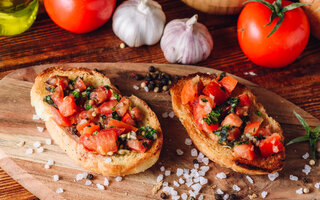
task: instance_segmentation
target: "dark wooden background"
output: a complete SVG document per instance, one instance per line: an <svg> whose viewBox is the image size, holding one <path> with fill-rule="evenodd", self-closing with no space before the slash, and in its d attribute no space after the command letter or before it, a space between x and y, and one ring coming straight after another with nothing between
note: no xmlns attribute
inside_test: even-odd
<svg viewBox="0 0 320 200"><path fill-rule="evenodd" d="M251 81L274 92L297 105L319 119L320 117L320 41L311 36L305 50L294 63L284 68L278 69L270 69L257 66L250 62L242 52L237 41L236 28L237 16L218 16L205 14L188 7L178 0L159 0L158 2L162 5L168 21L178 18L190 17L194 14L199 13L199 21L207 26L214 40L214 48L211 54L207 60L197 64L199 65L222 70L231 73ZM0 79L16 69L42 64L53 63L88 62L132 62L155 63L168 63L165 59L158 43L153 46L145 46L138 48L131 48L127 47L122 50L119 46L121 42L114 34L111 27L111 20L100 28L90 33L84 34L75 34L65 31L54 24L41 6L37 19L31 28L26 32L20 35L11 37L0 37ZM30 199L35 198L32 194L27 191L6 174L1 168L0 170L0 199ZM255 72L255 76L247 74L247 72Z"/></svg>

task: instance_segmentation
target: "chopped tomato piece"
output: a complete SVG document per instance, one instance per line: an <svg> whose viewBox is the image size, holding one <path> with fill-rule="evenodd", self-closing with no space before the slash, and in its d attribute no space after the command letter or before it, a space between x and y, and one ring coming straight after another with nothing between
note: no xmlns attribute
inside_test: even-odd
<svg viewBox="0 0 320 200"><path fill-rule="evenodd" d="M46 81L49 85L56 86L61 86L61 87L63 90L66 89L67 85L68 87L69 78L66 76L60 76L56 75L56 76L51 77Z"/></svg>
<svg viewBox="0 0 320 200"><path fill-rule="evenodd" d="M231 141L240 137L241 136L241 132L239 128L233 128L233 129L229 131L229 136L226 138L230 141Z"/></svg>
<svg viewBox="0 0 320 200"><path fill-rule="evenodd" d="M115 111L115 107L117 104L118 103L117 100L111 100L106 102L105 102L97 108L97 112L101 114L108 115Z"/></svg>
<svg viewBox="0 0 320 200"><path fill-rule="evenodd" d="M261 124L261 122L251 122L253 123L248 123L245 128L244 131L244 133L251 133L249 134L254 135L258 136L258 131Z"/></svg>
<svg viewBox="0 0 320 200"><path fill-rule="evenodd" d="M62 103L64 96L63 90L61 86L57 86L54 91L55 92L50 95L55 104L58 106Z"/></svg>
<svg viewBox="0 0 320 200"><path fill-rule="evenodd" d="M87 135L81 135L78 142L84 146L84 148L90 151L96 151L97 147L97 143L96 138L95 136Z"/></svg>
<svg viewBox="0 0 320 200"><path fill-rule="evenodd" d="M274 154L281 152L283 149L283 145L281 141L281 136L277 133L273 133L272 135L267 137L267 138L260 141L259 146L260 151L262 156L264 157L268 157Z"/></svg>
<svg viewBox="0 0 320 200"><path fill-rule="evenodd" d="M200 95L199 98L199 104L205 107L207 107L206 111L207 110L209 110L208 113L210 113L212 109L213 108L215 107L215 103L213 99L209 97L204 95Z"/></svg>
<svg viewBox="0 0 320 200"><path fill-rule="evenodd" d="M252 144L240 144L242 145L238 145L233 148L235 157L246 159L251 161L252 160L253 160L255 156L254 147Z"/></svg>
<svg viewBox="0 0 320 200"><path fill-rule="evenodd" d="M125 123L124 122L113 119L110 119L110 120L107 126L109 127L124 128L125 128L124 134L125 133L129 133L127 132L133 131L135 132L139 129L135 127Z"/></svg>
<svg viewBox="0 0 320 200"><path fill-rule="evenodd" d="M118 104L116 105L115 109L118 114L118 115L122 117L127 111L129 108L130 104L130 100L126 97L122 97Z"/></svg>
<svg viewBox="0 0 320 200"><path fill-rule="evenodd" d="M182 104L192 103L199 94L201 90L199 88L204 85L203 84L199 78L200 77L196 77L191 80L187 81L183 88L181 92L181 100Z"/></svg>
<svg viewBox="0 0 320 200"><path fill-rule="evenodd" d="M131 116L128 112L122 117L121 121L127 124L129 124L133 126L136 126L136 124L134 120L133 120Z"/></svg>
<svg viewBox="0 0 320 200"><path fill-rule="evenodd" d="M74 85L75 89L79 89L80 92L85 90L87 88L85 84L81 78L79 77L77 77L77 79Z"/></svg>
<svg viewBox="0 0 320 200"><path fill-rule="evenodd" d="M97 150L96 150L99 154L104 155L108 153L114 153L118 151L118 144L117 133L115 130L111 129L105 129L101 131L95 136L90 136L92 137L96 137L97 143Z"/></svg>
<svg viewBox="0 0 320 200"><path fill-rule="evenodd" d="M219 128L219 125L218 124L214 124L208 125L205 121L203 125L204 126L202 126L204 131L209 132L207 133L211 133Z"/></svg>
<svg viewBox="0 0 320 200"><path fill-rule="evenodd" d="M249 94L244 93L238 96L238 97L240 101L240 105L243 106L250 106L251 105L251 101L248 95Z"/></svg>
<svg viewBox="0 0 320 200"><path fill-rule="evenodd" d="M93 123L88 124L90 125L84 127L80 133L82 135L91 135L96 131L100 131L100 126Z"/></svg>
<svg viewBox="0 0 320 200"><path fill-rule="evenodd" d="M86 127L90 124L90 121L85 119L83 119L77 124L76 129L77 129L79 133Z"/></svg>
<svg viewBox="0 0 320 200"><path fill-rule="evenodd" d="M214 80L215 81L211 81L208 85L206 85L202 92L207 96L212 97L210 96L214 97L214 101L217 105L221 104L227 100L229 95L228 94L228 93L223 90L219 84Z"/></svg>
<svg viewBox="0 0 320 200"><path fill-rule="evenodd" d="M58 109L57 109L52 106L51 105L51 110L53 114L53 118L54 120L58 125L66 127L67 126L71 126L71 124L67 118L62 115L61 114Z"/></svg>
<svg viewBox="0 0 320 200"><path fill-rule="evenodd" d="M95 112L94 109L89 109L91 110L82 110L84 111L80 112L79 117L81 119L85 119L94 120L96 118L96 114L97 113L93 114Z"/></svg>
<svg viewBox="0 0 320 200"><path fill-rule="evenodd" d="M108 130L112 130L116 132L117 134L117 136L121 135L123 132L124 134L125 128L107 128Z"/></svg>
<svg viewBox="0 0 320 200"><path fill-rule="evenodd" d="M100 104L104 102L105 101L109 100L112 94L113 93L109 90L105 90L107 89L103 86L101 86L97 88L93 90L93 91L90 95L90 99L91 99L97 103L95 104Z"/></svg>
<svg viewBox="0 0 320 200"><path fill-rule="evenodd" d="M271 130L269 126L267 126L265 127L259 128L258 133L258 135L261 135L266 137L267 136L273 135L272 134Z"/></svg>
<svg viewBox="0 0 320 200"><path fill-rule="evenodd" d="M140 153L144 153L147 149L149 145L151 142L151 140L144 138L142 139L135 139L129 140L128 139L127 144L130 149Z"/></svg>
<svg viewBox="0 0 320 200"><path fill-rule="evenodd" d="M226 116L224 120L222 121L221 125L224 126L228 125L232 126L239 127L241 126L243 122L239 116L233 113L230 113L230 114Z"/></svg>
<svg viewBox="0 0 320 200"><path fill-rule="evenodd" d="M236 86L238 81L232 77L228 75L225 75L219 82L226 90L227 92L228 90L229 94L233 91ZM219 77L216 79L219 80L220 76L219 74Z"/></svg>
<svg viewBox="0 0 320 200"><path fill-rule="evenodd" d="M68 96L64 98L63 99L62 103L59 104L61 105L58 105L59 110L62 115L66 117L70 116L77 112L77 106L75 102L74 98L71 94L70 96Z"/></svg>
<svg viewBox="0 0 320 200"><path fill-rule="evenodd" d="M141 121L143 118L143 114L141 110L137 107L133 107L129 112L132 117L138 121Z"/></svg>
<svg viewBox="0 0 320 200"><path fill-rule="evenodd" d="M249 112L248 114L249 111L249 107L247 106L245 106L241 107L243 106L237 106L236 109L235 113L239 116L248 116Z"/></svg>

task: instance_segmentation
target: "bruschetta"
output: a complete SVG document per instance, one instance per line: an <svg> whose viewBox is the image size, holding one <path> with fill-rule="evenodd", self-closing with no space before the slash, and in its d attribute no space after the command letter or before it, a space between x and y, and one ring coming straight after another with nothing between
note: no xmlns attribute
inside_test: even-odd
<svg viewBox="0 0 320 200"><path fill-rule="evenodd" d="M253 93L231 76L223 72L218 76L198 73L190 75L181 79L170 88L173 110L184 126L193 142L198 149L211 160L220 165L234 170L238 172L250 174L266 174L273 173L282 169L284 165L285 153L283 142L284 139L280 125L273 118L269 117L264 108L256 99Z"/></svg>
<svg viewBox="0 0 320 200"><path fill-rule="evenodd" d="M55 143L59 145L63 151L79 165L85 169L108 176L120 176L138 173L150 168L158 160L162 146L163 138L161 127L156 115L144 101L133 95L129 97L122 96L118 89L112 85L109 79L101 73L87 69L82 69L53 67L45 70L36 77L35 82L31 90L31 104L35 109L37 114L45 121L46 127Z"/></svg>

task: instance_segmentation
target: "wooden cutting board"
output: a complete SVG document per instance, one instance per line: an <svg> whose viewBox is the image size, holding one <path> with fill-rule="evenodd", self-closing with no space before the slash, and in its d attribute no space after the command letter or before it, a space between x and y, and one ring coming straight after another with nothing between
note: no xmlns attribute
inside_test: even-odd
<svg viewBox="0 0 320 200"><path fill-rule="evenodd" d="M184 143L187 133L177 118L162 118L162 113L172 111L170 97L167 93L147 93L141 89L137 91L132 88L134 84L139 85L139 82L130 78L132 72L146 74L149 64L117 63L86 63L74 64L44 65L31 67L18 70L8 75L0 81L0 167L27 189L41 199L160 199L160 191L154 194L152 190L156 183L156 179L160 172L160 166L164 166L174 174L177 168L193 168L192 159L190 152L194 146L186 146ZM134 94L146 101L156 113L161 123L164 134L164 145L158 163L143 173L135 175L125 176L121 182L117 182L109 176L110 184L104 191L98 190L95 184L103 184L104 177L96 174L93 186L84 186L85 180L75 181L76 174L86 171L73 163L61 149L55 144L45 145L45 139L50 137L46 130L42 133L37 130L37 126L45 127L43 121L31 119L36 111L31 107L29 93L36 75L44 69L53 66L59 66L97 68L110 78L113 84L117 84L124 95ZM266 175L260 176L251 176L255 184L250 184L245 177L246 175L234 172L210 162L210 169L206 176L210 181L201 191L206 199L213 199L217 188L230 194L234 193L245 199L250 195L254 193L260 197L262 191L268 191L267 199L312 199L320 196L320 190L314 188L314 184L320 181L320 173L319 166L312 167L311 173L307 176L301 171L309 159L305 160L300 157L308 151L308 146L305 142L291 146L286 149L286 164L279 177L271 183ZM301 114L311 126L316 126L320 121L298 107L277 95L239 77L240 82L248 86L255 93L270 115L274 117L283 126L286 142L290 139L304 134L303 129L291 111L295 110ZM198 72L218 73L221 71L195 66L159 64L152 64L162 71L172 74L183 75ZM26 154L26 149L33 148L34 141L40 141L45 150L43 153ZM308 187L312 193L299 195L295 191L301 187ZM218 171L227 173L228 178L222 180L215 178ZM43 168L49 159L55 160L55 165L48 169ZM178 179L176 175L172 175L164 178L173 186L173 181ZM189 190L185 185L177 188L180 195ZM241 188L241 192L234 192L231 187L236 184ZM184 155L180 156L175 155L177 147L184 151ZM289 181L290 174L300 177L298 181ZM60 187L64 189L64 193L58 195L55 191ZM56 182L52 181L55 174L60 175L60 180ZM21 140L26 142L23 147L16 146ZM308 183L303 180L306 176Z"/></svg>

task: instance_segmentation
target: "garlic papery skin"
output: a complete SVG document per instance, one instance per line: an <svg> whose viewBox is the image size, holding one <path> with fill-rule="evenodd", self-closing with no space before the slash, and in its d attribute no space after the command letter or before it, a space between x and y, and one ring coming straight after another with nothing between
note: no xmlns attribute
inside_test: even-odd
<svg viewBox="0 0 320 200"><path fill-rule="evenodd" d="M113 16L113 20L112 27L115 34L130 47L138 47L144 45L152 45L157 43L161 38L166 20L166 17L164 13L160 4L152 0L129 0L122 3L116 10Z"/></svg>
<svg viewBox="0 0 320 200"><path fill-rule="evenodd" d="M212 50L213 46L213 41L211 36L207 28L202 24L197 22L198 16L199 15L195 15L189 19L188 18L182 19L176 19L169 22L166 26L160 44L165 57L170 63L194 64L201 61L206 59L210 54Z"/></svg>

